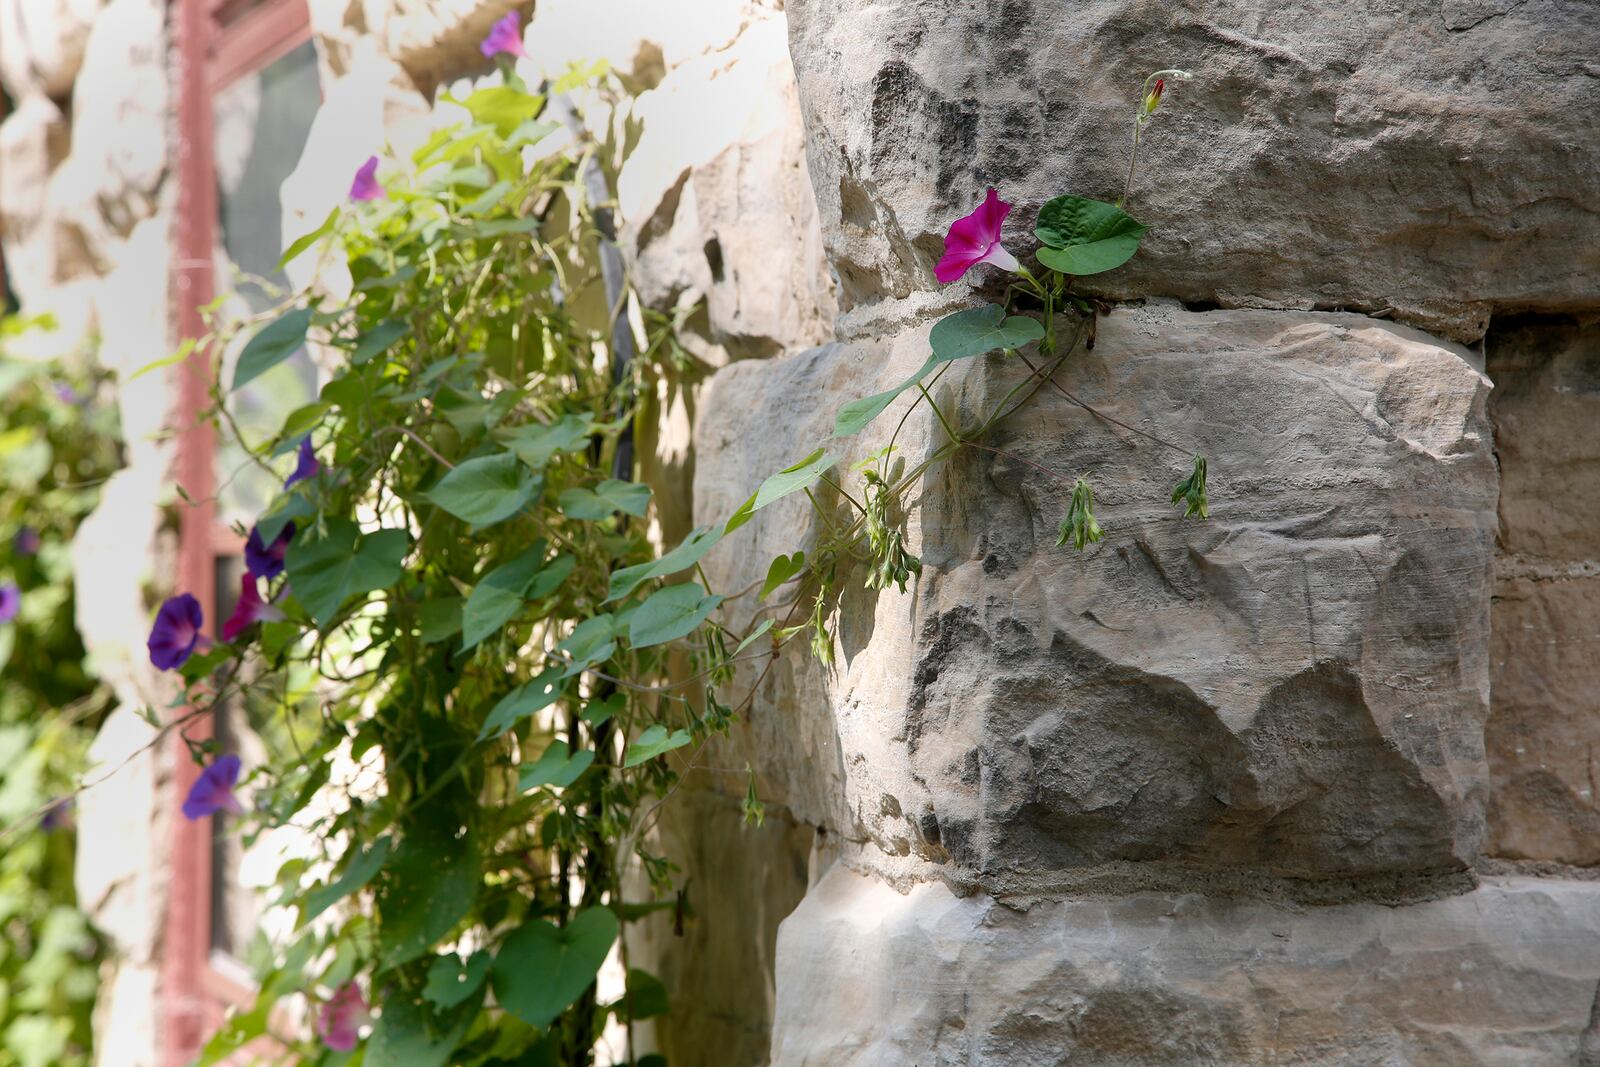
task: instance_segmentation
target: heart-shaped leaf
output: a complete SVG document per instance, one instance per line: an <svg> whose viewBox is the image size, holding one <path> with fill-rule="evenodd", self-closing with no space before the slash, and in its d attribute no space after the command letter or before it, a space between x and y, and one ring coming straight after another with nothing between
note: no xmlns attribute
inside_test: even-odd
<svg viewBox="0 0 1600 1067"><path fill-rule="evenodd" d="M607 602L618 600L628 595L642 583L652 578L669 576L694 565L721 539L722 531L712 526L703 526L694 530L676 547L657 560L624 568L613 573L610 577Z"/></svg>
<svg viewBox="0 0 1600 1067"><path fill-rule="evenodd" d="M286 566L293 595L320 626L325 628L335 617L340 607L349 597L385 588L398 581L403 573L402 563L410 543L404 530L388 529L362 535L355 523L345 519L331 518L325 521L326 536L315 540L300 534L290 544L286 553Z"/></svg>
<svg viewBox="0 0 1600 1067"><path fill-rule="evenodd" d="M1110 270L1125 263L1136 252L1146 228L1113 204L1070 195L1053 198L1041 208L1035 234L1047 247L1037 252L1040 263L1065 274L1088 275Z"/></svg>
<svg viewBox="0 0 1600 1067"><path fill-rule="evenodd" d="M603 908L590 908L579 911L564 928L539 919L530 920L506 938L494 960L491 981L498 1001L514 1016L533 1027L546 1028L579 998L593 983L619 933L618 921L612 912Z"/></svg>
<svg viewBox="0 0 1600 1067"><path fill-rule="evenodd" d="M313 317L313 308L294 308L267 325L247 343L241 353L236 366L232 389L238 390L261 375L289 358L305 346L306 334Z"/></svg>
<svg viewBox="0 0 1600 1067"><path fill-rule="evenodd" d="M381 1015L366 1046L363 1063L373 1067L444 1067L478 1015L482 999L482 984L477 991L453 1009L437 1013L431 1010L428 1003L402 991L384 1000Z"/></svg>
<svg viewBox="0 0 1600 1067"><path fill-rule="evenodd" d="M476 952L464 963L456 953L438 956L430 966L426 983L422 994L425 999L444 1009L453 1008L477 992L487 977L493 959L488 952Z"/></svg>
<svg viewBox="0 0 1600 1067"><path fill-rule="evenodd" d="M519 788L523 793L546 785L566 789L592 765L595 755L593 750L586 749L570 754L566 741L554 740L534 763L522 765L520 769Z"/></svg>
<svg viewBox="0 0 1600 1067"><path fill-rule="evenodd" d="M388 861L376 905L380 919L378 946L383 967L394 967L416 958L451 931L471 908L479 888L479 859L475 836L461 833L445 808L438 808L437 819L416 822Z"/></svg>
<svg viewBox="0 0 1600 1067"><path fill-rule="evenodd" d="M566 682L566 676L558 666L543 672L527 683L513 690L498 702L487 717L478 737L479 741L500 736L522 719L532 715L555 702L562 695Z"/></svg>
<svg viewBox="0 0 1600 1067"><path fill-rule="evenodd" d="M604 520L619 511L639 517L646 515L651 493L647 485L608 478L592 489L584 488L571 488L563 491L558 498L561 510L571 518L582 520Z"/></svg>
<svg viewBox="0 0 1600 1067"><path fill-rule="evenodd" d="M386 863L390 853L392 840L387 834L375 840L370 848L351 857L339 877L326 885L320 886L308 892L301 901L301 924L309 923L337 902L367 885Z"/></svg>
<svg viewBox="0 0 1600 1067"><path fill-rule="evenodd" d="M546 542L540 538L527 550L487 574L470 592L462 614L463 651L470 649L496 632L518 612L526 601L547 595L565 579L574 566L574 559L563 555L545 563Z"/></svg>
<svg viewBox="0 0 1600 1067"><path fill-rule="evenodd" d="M631 768L663 754L691 743L692 737L686 730L678 729L669 733L666 727L659 723L646 728L629 746L625 754L624 767Z"/></svg>
<svg viewBox="0 0 1600 1067"><path fill-rule="evenodd" d="M586 417L566 415L550 425L531 423L503 430L495 436L533 470L542 470L558 453L578 451L588 446L594 430L594 423Z"/></svg>
<svg viewBox="0 0 1600 1067"><path fill-rule="evenodd" d="M352 362L357 365L365 363L374 357L385 352L397 341L410 332L410 326L404 322L396 320L386 320L378 324L359 338L351 356Z"/></svg>
<svg viewBox="0 0 1600 1067"><path fill-rule="evenodd" d="M803 551L798 551L791 555L780 555L773 559L770 565L759 595L760 599L765 600L771 593L797 575L804 571L807 557Z"/></svg>
<svg viewBox="0 0 1600 1067"><path fill-rule="evenodd" d="M935 362L947 362L1005 348L1018 348L1044 337L1044 328L1038 321L1024 316L1007 316L999 305L990 304L959 311L940 320L931 330L929 339Z"/></svg>
<svg viewBox="0 0 1600 1067"><path fill-rule="evenodd" d="M446 474L427 495L429 499L456 517L477 527L489 526L517 513L530 501L539 488L540 480L517 461L517 457L508 451L464 461Z"/></svg>
<svg viewBox="0 0 1600 1067"><path fill-rule="evenodd" d="M697 583L690 582L658 590L633 612L629 627L629 640L634 648L644 648L666 643L685 636L695 630L722 601L721 596L707 594Z"/></svg>
<svg viewBox="0 0 1600 1067"><path fill-rule="evenodd" d="M564 654L572 661L565 671L567 675L579 674L591 664L603 662L615 652L616 621L610 612L584 620L576 626L570 635L556 646L556 651Z"/></svg>

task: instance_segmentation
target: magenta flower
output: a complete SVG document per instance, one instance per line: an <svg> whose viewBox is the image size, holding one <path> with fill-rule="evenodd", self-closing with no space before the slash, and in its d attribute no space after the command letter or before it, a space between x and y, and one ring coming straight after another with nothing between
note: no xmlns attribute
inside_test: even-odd
<svg viewBox="0 0 1600 1067"><path fill-rule="evenodd" d="M1165 86L1165 78L1158 78L1147 94L1142 102L1142 113L1147 116L1155 111L1159 105Z"/></svg>
<svg viewBox="0 0 1600 1067"><path fill-rule="evenodd" d="M240 758L233 754L226 754L219 757L209 766L203 770L192 786L182 808L184 816L192 821L209 816L220 810L225 810L238 814L245 810L233 791L240 773L241 765Z"/></svg>
<svg viewBox="0 0 1600 1067"><path fill-rule="evenodd" d="M40 828L48 833L70 827L72 820L73 799L69 797L58 800L50 806L40 818Z"/></svg>
<svg viewBox="0 0 1600 1067"><path fill-rule="evenodd" d="M341 1052L351 1052L358 1044L360 1027L368 1020L368 1006L358 984L352 980L339 987L328 1002L322 1006L317 1023L317 1031L325 1046L334 1051Z"/></svg>
<svg viewBox="0 0 1600 1067"><path fill-rule="evenodd" d="M25 557L35 555L40 549L42 542L39 532L31 526L22 526L13 537L13 550L16 555Z"/></svg>
<svg viewBox="0 0 1600 1067"><path fill-rule="evenodd" d="M313 477L319 473L322 469L314 453L310 436L308 433L301 441L297 451L297 464L295 469L284 484L286 489L303 480Z"/></svg>
<svg viewBox="0 0 1600 1067"><path fill-rule="evenodd" d="M379 161L378 156L371 156L356 172L350 191L350 199L358 201L373 201L387 198L386 190L377 180L375 174Z"/></svg>
<svg viewBox="0 0 1600 1067"><path fill-rule="evenodd" d="M256 578L252 573L241 575L241 592L233 612L223 625L222 636L225 641L230 642L256 622L280 620L284 617L282 612L260 596Z"/></svg>
<svg viewBox="0 0 1600 1067"><path fill-rule="evenodd" d="M0 585L0 623L10 622L16 618L20 610L21 604L21 591L15 583L7 582Z"/></svg>
<svg viewBox="0 0 1600 1067"><path fill-rule="evenodd" d="M284 571L286 548L296 532L296 525L291 521L286 524L276 539L269 545L263 545L259 527L252 529L245 546L244 555L248 572L258 578L270 580Z"/></svg>
<svg viewBox="0 0 1600 1067"><path fill-rule="evenodd" d="M189 659L200 639L200 630L203 623L203 613L199 603L193 595L187 593L167 599L158 612L147 642L151 663L159 669L166 670L178 668Z"/></svg>
<svg viewBox="0 0 1600 1067"><path fill-rule="evenodd" d="M939 283L946 284L959 280L969 269L980 263L989 263L1007 271L1016 271L1020 264L1001 244L1001 228L1013 205L999 199L995 189L989 187L985 200L975 211L952 224L945 238L945 251L934 270Z"/></svg>
<svg viewBox="0 0 1600 1067"><path fill-rule="evenodd" d="M496 22L480 45L480 50L486 58L492 58L500 54L526 58L527 54L522 39L519 15L514 10Z"/></svg>

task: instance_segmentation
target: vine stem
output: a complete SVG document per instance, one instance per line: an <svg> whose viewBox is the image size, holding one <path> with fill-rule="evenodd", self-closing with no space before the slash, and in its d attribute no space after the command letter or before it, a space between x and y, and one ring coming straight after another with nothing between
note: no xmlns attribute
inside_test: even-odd
<svg viewBox="0 0 1600 1067"><path fill-rule="evenodd" d="M1043 379L1070 401L1102 420L1145 438L1188 457L1197 454L1192 450L1186 449L1177 444L1131 425L1104 412L1083 400L1060 384L1051 375ZM1019 352L1019 356L1035 374L1039 373L1035 365Z"/></svg>
<svg viewBox="0 0 1600 1067"><path fill-rule="evenodd" d="M437 461L452 471L456 466L440 454L415 432L404 426L395 425L381 428L374 432L374 437L387 433L391 433L403 435L411 439Z"/></svg>
<svg viewBox="0 0 1600 1067"><path fill-rule="evenodd" d="M1016 453L968 440L962 444L1020 462L1044 474L1061 481L1072 481L1067 476L1043 466Z"/></svg>

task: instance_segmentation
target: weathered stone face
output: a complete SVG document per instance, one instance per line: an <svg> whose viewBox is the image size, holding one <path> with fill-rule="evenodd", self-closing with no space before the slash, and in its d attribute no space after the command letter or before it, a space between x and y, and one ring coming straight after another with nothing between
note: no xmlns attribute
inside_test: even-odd
<svg viewBox="0 0 1600 1067"><path fill-rule="evenodd" d="M1417 332L1355 316L1254 312L1193 313L1157 306L1103 317L1095 350L1071 355L1056 378L1067 390L1122 422L1175 438L1211 458L1212 520L1182 521L1168 498L1190 458L1109 426L1047 389L982 442L1009 455L966 449L914 491L912 534L928 570L914 592L867 595L851 572L839 606L838 667L822 692L770 712L789 736L758 745L786 764L819 713L835 717L849 811L876 847L861 861L887 871L911 869L995 890L1055 885L1099 864L1146 861L1307 879L1446 870L1472 862L1481 836L1485 775L1480 731L1488 709L1487 616L1496 483L1484 410L1487 382L1457 351ZM884 363L880 346L860 343L721 372L709 396L718 424L699 441L696 495L706 518L753 489L750 466L773 471L809 451L839 402L883 388L921 360L924 330L903 333ZM773 554L807 546L804 500L753 524L755 543L713 579L739 589ZM1024 376L1021 366L993 356L935 392L971 426ZM1054 544L1075 476L1091 479L1107 540L1083 554ZM920 413L898 439L908 466L943 442L935 423ZM851 460L886 443L898 406L851 451Z"/></svg>
<svg viewBox="0 0 1600 1067"><path fill-rule="evenodd" d="M1520 878L1490 880L1467 895L1395 908L1354 905L1302 910L1183 894L1041 902L1015 909L983 896L959 900L941 885L920 886L904 896L881 884L835 867L782 926L773 1067L1190 1067L1195 1064L1450 1067L1468 1064L1578 1064L1600 977L1600 895L1591 883Z"/></svg>
<svg viewBox="0 0 1600 1067"><path fill-rule="evenodd" d="M1151 0L1058 4L1011 0L791 0L788 11L820 209L845 308L930 287L945 228L994 185L1019 204L1010 229L1023 245L1037 205L1063 191L1114 201L1124 184L1133 111L1143 77L1159 67L1185 67L1196 80L1169 85L1166 102L1147 128L1129 210L1154 226L1139 257L1122 269L1090 280L1092 290L1116 297L1164 295L1231 306L1384 309L1460 339L1481 335L1491 310L1593 308L1600 299L1600 230L1588 206L1600 201L1600 178L1585 147L1600 143L1600 113L1590 105L1600 26L1590 7L1549 0L1509 3L1405 1L1341 10L1316 3L1187 5Z"/></svg>
<svg viewBox="0 0 1600 1067"><path fill-rule="evenodd" d="M34 93L42 93L60 99L69 95L81 64L91 23L106 0L0 0L0 83L11 96L19 98Z"/></svg>
<svg viewBox="0 0 1600 1067"><path fill-rule="evenodd" d="M1492 780L1488 844L1491 855L1512 859L1600 866L1600 599L1600 529L1596 501L1600 499L1600 333L1593 323L1531 318L1496 327L1487 338L1488 369L1496 384L1490 407L1502 477L1500 508L1502 549L1493 612L1493 713L1485 730Z"/></svg>

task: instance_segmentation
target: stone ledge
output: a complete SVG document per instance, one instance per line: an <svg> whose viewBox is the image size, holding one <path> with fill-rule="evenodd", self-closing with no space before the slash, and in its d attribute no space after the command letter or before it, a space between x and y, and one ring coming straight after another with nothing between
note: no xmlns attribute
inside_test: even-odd
<svg viewBox="0 0 1600 1067"><path fill-rule="evenodd" d="M1022 912L982 895L959 899L943 886L925 885L905 894L835 865L784 923L779 934L773 1067L1147 1067L1158 1064L1461 1067L1473 1064L1572 1064L1594 1024L1592 1013L1600 970L1600 884L1556 879L1492 878L1468 894L1399 908L1362 904L1303 909L1182 894L1142 894L1115 899L1041 902Z"/></svg>

